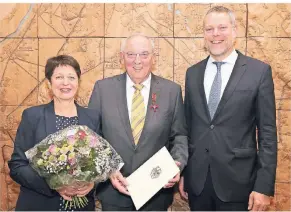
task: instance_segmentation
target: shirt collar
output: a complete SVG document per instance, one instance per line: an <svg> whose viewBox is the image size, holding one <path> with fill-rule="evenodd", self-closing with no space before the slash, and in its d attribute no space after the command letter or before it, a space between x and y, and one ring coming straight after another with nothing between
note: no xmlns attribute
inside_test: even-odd
<svg viewBox="0 0 291 212"><path fill-rule="evenodd" d="M131 79L127 73L126 75L126 85L127 89L133 88L133 87L135 84ZM150 73L148 77L145 81L141 83L146 89L149 89L150 87L151 80L152 74Z"/></svg>
<svg viewBox="0 0 291 212"><path fill-rule="evenodd" d="M225 62L229 64L235 64L236 60L237 60L238 54L235 50L235 48L230 55L226 58L223 60L221 61L224 62ZM211 56L210 56L208 61L208 65L209 63L212 64L212 62L217 61Z"/></svg>

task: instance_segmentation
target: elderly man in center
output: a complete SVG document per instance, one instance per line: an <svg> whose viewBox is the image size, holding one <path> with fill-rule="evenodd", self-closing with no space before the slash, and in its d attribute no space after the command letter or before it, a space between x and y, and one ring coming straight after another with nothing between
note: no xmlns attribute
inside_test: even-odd
<svg viewBox="0 0 291 212"><path fill-rule="evenodd" d="M152 73L153 67L155 63L154 44L150 38L142 35L133 35L124 40L121 46L120 56L122 65L124 65L126 72L120 75L104 79L96 82L89 103L89 108L98 108L101 124L101 129L103 137L110 143L121 156L125 163L122 169L111 176L110 180L100 185L97 191L103 210L108 211L131 211L136 209L126 188L127 184L126 177L131 174L159 150L164 146L167 148L181 171L187 163L188 155L187 136L182 97L181 87L177 84L166 79L157 76ZM140 210L145 210L166 211L173 201L173 186L180 180L180 172L143 206Z"/></svg>

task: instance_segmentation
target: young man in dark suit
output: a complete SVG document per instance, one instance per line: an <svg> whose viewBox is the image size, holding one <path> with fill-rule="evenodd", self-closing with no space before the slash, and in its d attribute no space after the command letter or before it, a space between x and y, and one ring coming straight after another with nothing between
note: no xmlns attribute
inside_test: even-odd
<svg viewBox="0 0 291 212"><path fill-rule="evenodd" d="M227 211L232 210L265 210L270 203L270 196L274 196L274 190L277 160L277 146L275 102L271 66L253 58L245 56L233 48L236 36L236 27L234 14L228 8L217 6L210 9L204 18L204 35L205 45L210 55L205 59L189 68L186 75L185 94L185 107L186 119L189 131L189 155L188 164L180 183L179 190L183 197L188 198L191 210L223 210Z"/></svg>

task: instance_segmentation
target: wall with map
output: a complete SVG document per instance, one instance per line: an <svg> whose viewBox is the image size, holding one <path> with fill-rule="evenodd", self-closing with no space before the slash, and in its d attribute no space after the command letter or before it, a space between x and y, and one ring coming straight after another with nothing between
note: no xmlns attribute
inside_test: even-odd
<svg viewBox="0 0 291 212"><path fill-rule="evenodd" d="M44 66L48 58L60 54L69 54L76 58L80 63L82 70L82 78L77 100L82 105L87 105L95 81L107 77L122 73L119 63L119 49L121 39L138 32L148 35L154 39L157 62L154 73L179 83L183 88L186 69L207 56L203 47L202 20L207 10L215 4L99 4L0 4L0 147L3 154L7 151L5 147L13 146L13 142L22 112L25 108L49 102L50 95L44 75ZM236 46L243 54L255 57L268 63L272 66L276 97L278 136L278 166L276 180L276 194L269 210L291 210L290 201L291 194L290 190L291 134L291 10L291 4L223 4L235 11L238 28L238 35ZM7 181L8 176L2 175L7 169L0 160L1 180L1 192L9 199L16 191L3 183ZM171 210L187 210L187 204L176 194L176 199Z"/></svg>

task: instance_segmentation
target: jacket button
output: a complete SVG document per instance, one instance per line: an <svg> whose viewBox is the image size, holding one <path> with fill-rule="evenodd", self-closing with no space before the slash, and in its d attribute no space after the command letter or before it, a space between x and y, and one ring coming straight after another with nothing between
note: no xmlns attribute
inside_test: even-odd
<svg viewBox="0 0 291 212"><path fill-rule="evenodd" d="M211 124L210 129L214 129L214 125L212 125Z"/></svg>
<svg viewBox="0 0 291 212"><path fill-rule="evenodd" d="M208 154L209 150L208 148L207 148L205 148L205 152L207 152Z"/></svg>

